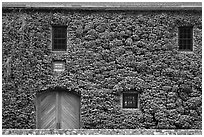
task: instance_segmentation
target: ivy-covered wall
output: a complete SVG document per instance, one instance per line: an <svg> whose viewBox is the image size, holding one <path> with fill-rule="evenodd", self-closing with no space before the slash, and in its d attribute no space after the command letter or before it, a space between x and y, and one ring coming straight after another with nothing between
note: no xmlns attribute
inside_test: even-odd
<svg viewBox="0 0 204 137"><path fill-rule="evenodd" d="M5 129L36 129L35 101L36 93L52 89L58 87L78 92L81 94L81 128L89 129L110 128L126 129L130 128L173 129L201 129L202 121L202 89L201 83L202 79L201 70L202 22L202 18L201 11L103 11L55 10L20 9L3 9L2 18L2 68L3 72L2 81L2 127ZM67 52L53 52L51 46L52 24L63 25L67 25ZM194 40L193 52L180 52L178 49L178 27L184 25L193 25L193 42ZM140 110L125 110L121 109L120 94L134 88L136 92L140 92ZM55 74L52 69L52 59L61 60L66 60L66 70L60 74Z"/></svg>

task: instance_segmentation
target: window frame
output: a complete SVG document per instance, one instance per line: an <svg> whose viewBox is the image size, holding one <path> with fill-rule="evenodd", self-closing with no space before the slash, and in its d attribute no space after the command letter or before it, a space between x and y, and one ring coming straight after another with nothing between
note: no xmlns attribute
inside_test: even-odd
<svg viewBox="0 0 204 137"><path fill-rule="evenodd" d="M187 51L188 52L192 52L193 50L193 26L180 26L182 27L178 27L178 47L179 51L185 51L183 52ZM181 29L190 29L190 32L188 33L189 32L185 33L190 35L189 36L191 37L187 38L181 38ZM182 43L181 42L182 40L186 42L186 41L191 40L190 44L190 48L186 47L189 45L185 45L185 49L184 47L183 49L184 46L180 44Z"/></svg>
<svg viewBox="0 0 204 137"><path fill-rule="evenodd" d="M135 110L139 109L140 105L139 104L139 96L140 96L138 92L133 92L129 91L131 92L123 92L121 98L122 102L121 100L121 105L123 109L128 109L133 110L131 109ZM126 94L133 95L137 98L135 99L136 103L136 106L133 106L125 107L124 103L125 101L125 97L124 99L125 95Z"/></svg>
<svg viewBox="0 0 204 137"><path fill-rule="evenodd" d="M67 51L67 26L65 25L52 25L52 51L59 51L60 52ZM56 28L65 28L65 38L55 38L54 36L56 32L55 31ZM64 39L65 40L65 44L63 48L59 49L55 48L54 40L56 40L57 39Z"/></svg>

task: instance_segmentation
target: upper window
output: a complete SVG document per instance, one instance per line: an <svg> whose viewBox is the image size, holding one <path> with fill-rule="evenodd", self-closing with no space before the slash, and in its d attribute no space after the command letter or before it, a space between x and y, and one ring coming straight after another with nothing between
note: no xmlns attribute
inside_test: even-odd
<svg viewBox="0 0 204 137"><path fill-rule="evenodd" d="M53 32L52 37L52 50L55 51L66 51L67 45L67 27L65 26L53 26L52 29L52 34Z"/></svg>
<svg viewBox="0 0 204 137"><path fill-rule="evenodd" d="M138 105L139 100L138 99L138 93L130 93L126 92L128 93L123 93L123 105L122 103L123 107L124 108L139 108Z"/></svg>
<svg viewBox="0 0 204 137"><path fill-rule="evenodd" d="M193 49L193 27L191 26L185 26L183 27L179 27L179 44L178 42L179 46L179 50L188 51L192 51Z"/></svg>

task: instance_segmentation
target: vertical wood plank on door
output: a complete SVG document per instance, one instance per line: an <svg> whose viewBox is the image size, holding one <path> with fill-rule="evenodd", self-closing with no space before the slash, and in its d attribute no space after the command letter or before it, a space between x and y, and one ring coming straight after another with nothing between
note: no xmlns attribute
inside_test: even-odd
<svg viewBox="0 0 204 137"><path fill-rule="evenodd" d="M59 116L58 112L59 114L59 108L58 110L59 102L59 94L60 93L56 92L56 115L55 113L56 117L56 129L58 129Z"/></svg>
<svg viewBox="0 0 204 137"><path fill-rule="evenodd" d="M62 128L60 127L61 121L60 123L61 119L61 92L56 92L56 107L57 105L56 114L56 128L58 129Z"/></svg>
<svg viewBox="0 0 204 137"><path fill-rule="evenodd" d="M41 120L40 119L41 114L40 111L40 100L41 96L37 95L36 96L36 128L39 129L40 129Z"/></svg>

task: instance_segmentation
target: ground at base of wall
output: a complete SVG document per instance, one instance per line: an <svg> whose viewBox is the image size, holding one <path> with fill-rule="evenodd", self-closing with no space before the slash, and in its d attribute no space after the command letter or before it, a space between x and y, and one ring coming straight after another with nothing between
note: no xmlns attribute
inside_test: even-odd
<svg viewBox="0 0 204 137"><path fill-rule="evenodd" d="M49 130L43 129L3 129L2 131L2 135L202 135L202 130L182 130L176 129L178 130L157 129L117 129L69 129L61 130L47 129Z"/></svg>

